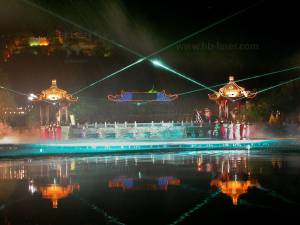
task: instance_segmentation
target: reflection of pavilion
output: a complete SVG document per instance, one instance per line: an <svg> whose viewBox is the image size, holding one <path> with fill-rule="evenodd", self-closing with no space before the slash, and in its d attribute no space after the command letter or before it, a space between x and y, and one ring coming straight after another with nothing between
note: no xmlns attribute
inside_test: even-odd
<svg viewBox="0 0 300 225"><path fill-rule="evenodd" d="M49 199L52 203L52 208L57 208L58 206L58 200L68 197L71 194L76 190L79 190L80 187L79 184L70 184L65 186L57 184L51 184L49 185L41 186L37 189L41 194L43 199Z"/></svg>
<svg viewBox="0 0 300 225"><path fill-rule="evenodd" d="M211 185L212 187L216 187L220 189L222 193L227 195L231 197L232 199L233 205L237 205L238 204L238 200L240 196L241 195L247 193L249 188L251 187L255 187L259 186L258 182L255 180L239 181L233 180L223 181L220 179L216 179L211 181Z"/></svg>
<svg viewBox="0 0 300 225"><path fill-rule="evenodd" d="M109 180L108 185L109 188L120 188L125 191L130 190L153 190L151 191L162 190L167 191L169 186L179 186L180 184L180 179L176 178L172 176L165 176L167 177L162 177L147 179L142 179L140 178L136 179L134 178L120 177Z"/></svg>
<svg viewBox="0 0 300 225"><path fill-rule="evenodd" d="M76 161L72 160L59 159L55 159L46 161L49 162L44 164L42 160L40 163L32 162L28 162L27 160L3 161L0 164L0 184L4 181L5 185L2 186L6 188L6 184L15 185L15 187L20 183L18 182L28 181L28 191L32 194L37 193L41 194L42 198L50 200L53 208L57 208L59 200L67 197L71 194L76 190L80 188L79 184L71 181L76 179L72 174L76 167ZM4 199L11 194L10 193L1 189Z"/></svg>
<svg viewBox="0 0 300 225"><path fill-rule="evenodd" d="M217 188L224 194L232 198L232 203L237 206L239 197L243 194L246 194L251 187L258 187L260 186L257 180L251 178L251 169L249 168L248 159L247 157L238 156L222 157L220 160L216 161L211 160L207 161L201 156L197 158L197 170L200 172L215 173L219 174L210 182L210 186Z"/></svg>

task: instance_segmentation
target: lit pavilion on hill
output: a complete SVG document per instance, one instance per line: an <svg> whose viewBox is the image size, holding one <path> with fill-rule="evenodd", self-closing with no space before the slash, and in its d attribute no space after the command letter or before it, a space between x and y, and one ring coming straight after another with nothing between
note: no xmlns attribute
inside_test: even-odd
<svg viewBox="0 0 300 225"><path fill-rule="evenodd" d="M249 91L248 91L236 84L234 80L234 76L229 76L229 81L226 85L219 89L219 91L208 95L209 99L216 102L218 104L219 108L219 118L224 119L228 119L229 117L229 102L236 103L238 107L237 107L239 110L240 106L240 100L245 99L251 99L255 97L257 93Z"/></svg>
<svg viewBox="0 0 300 225"><path fill-rule="evenodd" d="M58 122L56 123L67 125L69 122L69 117L68 108L70 104L78 101L78 98L73 96L66 91L62 89L58 88L56 80L52 80L52 84L51 85L48 89L41 91L41 92L34 101L38 101L40 104L40 117L41 125L47 125L52 122Z"/></svg>

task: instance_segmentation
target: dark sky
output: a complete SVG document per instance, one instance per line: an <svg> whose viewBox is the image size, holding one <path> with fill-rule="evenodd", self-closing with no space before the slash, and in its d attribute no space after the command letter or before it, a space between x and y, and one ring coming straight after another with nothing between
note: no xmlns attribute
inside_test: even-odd
<svg viewBox="0 0 300 225"><path fill-rule="evenodd" d="M38 0L34 2L71 20L93 31L98 32L143 54L147 55L187 35L250 5L260 2L256 7L246 12L192 38L156 56L174 68L205 84L212 85L226 82L230 73L236 74L237 79L300 65L300 57L298 5L285 1L278 3L271 1L201 1L201 3L194 1L116 1L71 0L55 1ZM107 75L134 61L137 57L118 47L112 47L112 56L108 58L92 57L73 58L66 60L66 56L54 55L49 57L28 55L19 55L6 63L1 62L0 66L9 76L11 87L24 92L38 92L42 89L48 87L51 79L55 77L63 88L73 91ZM154 67L148 63L143 63L131 69L84 92L83 96L104 97L111 93L117 93L121 90L149 90L153 85L158 89L165 89L169 92L181 92L194 89L199 87L169 73ZM0 31L3 40L15 35L21 35L27 32L37 35L53 32L56 28L67 31L79 30L60 20L29 6L20 0L7 1L0 0ZM298 76L300 70L262 79L240 84L250 89L258 89ZM207 98L207 93L199 93L184 98ZM227 46L244 46L239 49Z"/></svg>

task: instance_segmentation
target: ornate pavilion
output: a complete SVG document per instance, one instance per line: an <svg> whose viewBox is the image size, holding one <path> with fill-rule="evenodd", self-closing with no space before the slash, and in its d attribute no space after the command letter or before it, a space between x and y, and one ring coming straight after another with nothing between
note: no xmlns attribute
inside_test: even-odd
<svg viewBox="0 0 300 225"><path fill-rule="evenodd" d="M229 104L233 105L233 109L235 106L239 111L241 100L244 99L251 99L255 97L257 93L246 90L238 85L236 83L234 80L234 76L229 76L229 81L226 85L219 89L219 91L208 95L209 99L216 102L219 108L219 118L224 119L228 119L229 117Z"/></svg>
<svg viewBox="0 0 300 225"><path fill-rule="evenodd" d="M55 122L59 124L64 125L69 123L69 112L68 107L69 109L70 104L78 101L78 98L73 96L66 91L62 89L58 88L56 80L52 80L51 86L47 89L42 91L41 92L34 101L36 101L40 103L40 124L43 125L47 125L52 122Z"/></svg>

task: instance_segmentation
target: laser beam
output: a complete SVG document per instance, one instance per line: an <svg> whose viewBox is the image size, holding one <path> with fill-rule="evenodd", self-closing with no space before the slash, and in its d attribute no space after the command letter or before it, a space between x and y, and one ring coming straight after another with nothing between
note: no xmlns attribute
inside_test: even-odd
<svg viewBox="0 0 300 225"><path fill-rule="evenodd" d="M2 90L7 91L18 95L25 96L30 100L36 97L36 95L32 94L28 94L15 90L12 89L4 86L0 85L0 89L4 89ZM45 100L41 100L48 103L53 104L52 102Z"/></svg>
<svg viewBox="0 0 300 225"><path fill-rule="evenodd" d="M123 71L124 71L143 61L145 60L145 58L141 58L143 59L140 59L132 63L127 66L120 69L102 78L101 79L94 82L76 91L71 94L74 95L75 95L91 87L96 85L97 84L114 76L115 76Z"/></svg>
<svg viewBox="0 0 300 225"><path fill-rule="evenodd" d="M300 80L300 75L299 77L283 82L279 83L279 84L268 87L260 90L255 93L258 94L259 94L273 89L279 87L293 82L296 81ZM237 101L245 98L246 97L242 97L235 100L236 101Z"/></svg>
<svg viewBox="0 0 300 225"><path fill-rule="evenodd" d="M29 95L25 93L20 92L9 88L7 87L1 86L0 84L0 89L2 89L15 94L20 95L27 96L28 98Z"/></svg>
<svg viewBox="0 0 300 225"><path fill-rule="evenodd" d="M255 7L262 3L260 2L257 3L252 5L251 5L233 14L215 22L195 32L180 39L174 42L155 52L148 56L149 57L154 56L172 47L193 37L199 34L216 26L232 18L245 12L250 9Z"/></svg>
<svg viewBox="0 0 300 225"><path fill-rule="evenodd" d="M248 77L241 79L235 81L236 83L248 80L264 77L268 76L285 72L295 70L300 69L300 66L294 66L296 67L291 67L279 70L266 73L258 75ZM184 92L178 94L179 96L193 93L201 91L206 90L205 88L200 88L202 89L195 89L190 91ZM220 87L227 84L228 83L221 83L223 84L219 84L211 86L209 87L212 88Z"/></svg>
<svg viewBox="0 0 300 225"><path fill-rule="evenodd" d="M148 60L153 63L151 59L150 61L150 58L163 52L174 46L187 40L203 32L212 28L217 25L222 23L236 16L241 14L250 9L255 7L261 3L256 3L256 4L249 6L241 10L240 10L233 14L215 22L197 31L178 40L174 42L147 56L146 56L139 60L107 76L106 76L104 80L106 79L118 74L118 73L128 69L146 60ZM102 78L100 82L100 79L98 83L98 81L93 82L97 84L103 81L103 79ZM81 92L81 91L77 91L74 93L78 93ZM84 90L87 88L82 88L82 92Z"/></svg>
<svg viewBox="0 0 300 225"><path fill-rule="evenodd" d="M128 51L133 54L142 58L110 74L103 78L92 83L87 86L80 89L72 93L73 95L78 94L83 91L107 79L117 75L121 72L126 70L152 57L172 47L201 33L216 26L217 25L222 23L238 15L243 13L248 10L260 4L261 3L257 3L240 10L233 14L215 22L199 30L180 39L174 42L147 56L143 56L143 55L124 46L96 32L90 30L58 14L30 1L26 0L22 0L23 2L44 12L48 14L82 30L89 33L110 43L116 46Z"/></svg>
<svg viewBox="0 0 300 225"><path fill-rule="evenodd" d="M155 66L160 67L178 76L187 80L204 88L205 89L206 89L213 92L214 93L216 93L216 91L211 88L210 87L203 84L191 78L186 75L179 72L167 66L160 61L156 60L153 60L151 61ZM231 102L233 100L229 98L228 98Z"/></svg>
<svg viewBox="0 0 300 225"><path fill-rule="evenodd" d="M268 87L257 92L257 94L262 93L267 91L281 86L284 85L288 84L295 81L300 80L300 75L299 77L283 82L279 83L279 84Z"/></svg>
<svg viewBox="0 0 300 225"><path fill-rule="evenodd" d="M171 225L175 225L181 223L197 211L202 208L206 205L212 200L216 198L221 192L220 190L216 190L218 191L212 193L207 197L203 200L197 204L192 208L181 214L177 220L176 220L169 224Z"/></svg>

